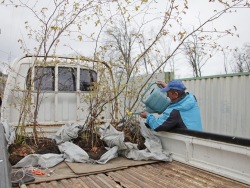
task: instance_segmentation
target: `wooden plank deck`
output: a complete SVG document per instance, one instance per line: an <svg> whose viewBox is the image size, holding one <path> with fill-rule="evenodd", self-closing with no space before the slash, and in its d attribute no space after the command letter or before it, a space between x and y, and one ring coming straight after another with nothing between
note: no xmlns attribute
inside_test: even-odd
<svg viewBox="0 0 250 188"><path fill-rule="evenodd" d="M215 188L250 188L250 186L221 176L216 175L200 169L186 165L176 161L171 162L162 162L138 166L134 167L130 167L126 169L92 175L84 176L77 177L34 184L25 185L29 188L55 188L57 187L70 188L74 187L79 188L108 188L112 187L117 188L150 188L154 187L165 188L202 188L206 187Z"/></svg>

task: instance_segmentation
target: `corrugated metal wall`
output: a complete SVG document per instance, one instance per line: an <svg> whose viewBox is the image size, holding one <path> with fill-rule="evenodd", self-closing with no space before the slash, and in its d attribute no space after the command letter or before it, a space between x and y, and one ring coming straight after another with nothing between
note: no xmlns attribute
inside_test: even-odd
<svg viewBox="0 0 250 188"><path fill-rule="evenodd" d="M249 101L250 93L250 73L244 73L242 74L221 75L217 76L205 77L189 79L182 79L189 92L194 94L198 101L200 107L202 120L204 131L209 132L240 137L250 138L250 99Z"/></svg>

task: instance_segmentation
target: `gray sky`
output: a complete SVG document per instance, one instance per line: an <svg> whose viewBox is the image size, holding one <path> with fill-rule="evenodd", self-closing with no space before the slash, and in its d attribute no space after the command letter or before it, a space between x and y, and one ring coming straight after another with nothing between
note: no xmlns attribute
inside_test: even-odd
<svg viewBox="0 0 250 188"><path fill-rule="evenodd" d="M4 6L0 4L0 10L1 14L0 21L0 31L1 29L0 38L0 68L3 68L3 62L7 63L12 62L16 58L23 54L21 49L20 51L20 45L17 41L25 36L24 22L32 17L27 10ZM237 32L240 36L239 38L235 37L227 37L220 41L222 45L226 46L230 46L231 48L240 47L245 43L250 42L250 27L248 23L248 19L250 18L250 13L249 9L239 9L237 14L226 15L217 20L212 25L216 27L223 28L232 27L234 24L237 28ZM189 10L186 17L184 19L187 26L192 26L198 24L198 16L202 20L206 19L213 12L214 8L218 8L218 5L199 0L194 0L189 2ZM223 74L223 59L221 54L216 54L206 65L203 69L203 76L210 75ZM187 74L186 67L178 67L177 73L177 77L190 77L190 70ZM87 49L87 46L81 48ZM32 44L26 43L27 46ZM215 61L217 62L215 66Z"/></svg>
<svg viewBox="0 0 250 188"><path fill-rule="evenodd" d="M226 37L219 41L221 45L225 47L228 46L231 48L239 47L240 48L242 47L244 43L250 43L250 26L248 23L248 19L250 19L250 9L239 9L238 8L237 13L227 14L223 15L222 17L217 20L213 22L213 26L217 28L221 28L222 29L231 28L236 25L237 31L234 33L239 34L239 38L235 36L233 37L230 36ZM212 14L214 9L218 8L218 4L208 3L204 1L200 1L196 0L197 1L190 1L190 7L192 7L191 11L194 13L192 13L196 18L199 14L201 18L207 18L209 17L207 16ZM204 70L202 76L210 75L225 74L223 66L223 59L222 54L216 53L218 54L215 54L214 58L210 59L206 65L205 64ZM185 77L185 74L181 75Z"/></svg>

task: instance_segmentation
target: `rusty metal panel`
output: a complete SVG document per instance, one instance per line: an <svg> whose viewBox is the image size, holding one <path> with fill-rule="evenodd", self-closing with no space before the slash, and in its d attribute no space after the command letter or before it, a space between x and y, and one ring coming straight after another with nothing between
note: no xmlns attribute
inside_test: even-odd
<svg viewBox="0 0 250 188"><path fill-rule="evenodd" d="M93 175L85 176L74 178L65 179L54 181L35 184L30 184L26 186L29 188L33 188L44 187L49 188L62 187L69 188L73 187L80 188L108 188L112 187L119 188L150 188L154 187L165 188L165 187L172 188L177 188L181 187L186 188L205 187L218 188L216 187L239 188L250 188L250 185L243 184L239 182L228 179L188 165L175 161L171 162L161 162L148 165L145 165L127 168L127 169Z"/></svg>
<svg viewBox="0 0 250 188"><path fill-rule="evenodd" d="M240 137L249 138L250 134L250 126L248 125L250 121L250 116L248 115L250 111L250 99L249 101L250 93L250 73L245 74L241 74L225 75L189 79L182 79L189 92L193 93L196 97L198 101L200 107L203 127L205 132L209 132L227 135Z"/></svg>

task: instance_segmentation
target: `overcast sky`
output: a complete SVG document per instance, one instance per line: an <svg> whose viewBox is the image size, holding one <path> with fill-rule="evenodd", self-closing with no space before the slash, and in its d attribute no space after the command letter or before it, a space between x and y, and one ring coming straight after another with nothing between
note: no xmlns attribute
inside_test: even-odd
<svg viewBox="0 0 250 188"><path fill-rule="evenodd" d="M4 6L0 4L0 10L1 14L0 21L0 61L1 69L3 66L3 62L7 63L11 62L16 58L23 54L21 49L20 51L20 45L17 41L21 38L23 38L24 32L24 22L30 19L31 14L29 14L27 10ZM230 46L231 48L238 47L242 47L244 43L250 42L250 27L248 19L250 19L250 9L240 9L237 14L226 15L221 18L214 23L213 24L218 27L223 28L232 27L234 24L237 28L237 32L240 36L239 38L235 37L228 37L220 42L225 46ZM193 25L198 23L197 16L202 20L206 19L213 11L218 5L214 5L203 0L192 0L189 4L189 10L185 19L186 24ZM209 61L203 69L203 76L221 74L225 73L223 67L223 57L219 54ZM191 74L186 72L184 67L179 67L177 71L177 77L189 77ZM215 67L214 61L218 62Z"/></svg>

